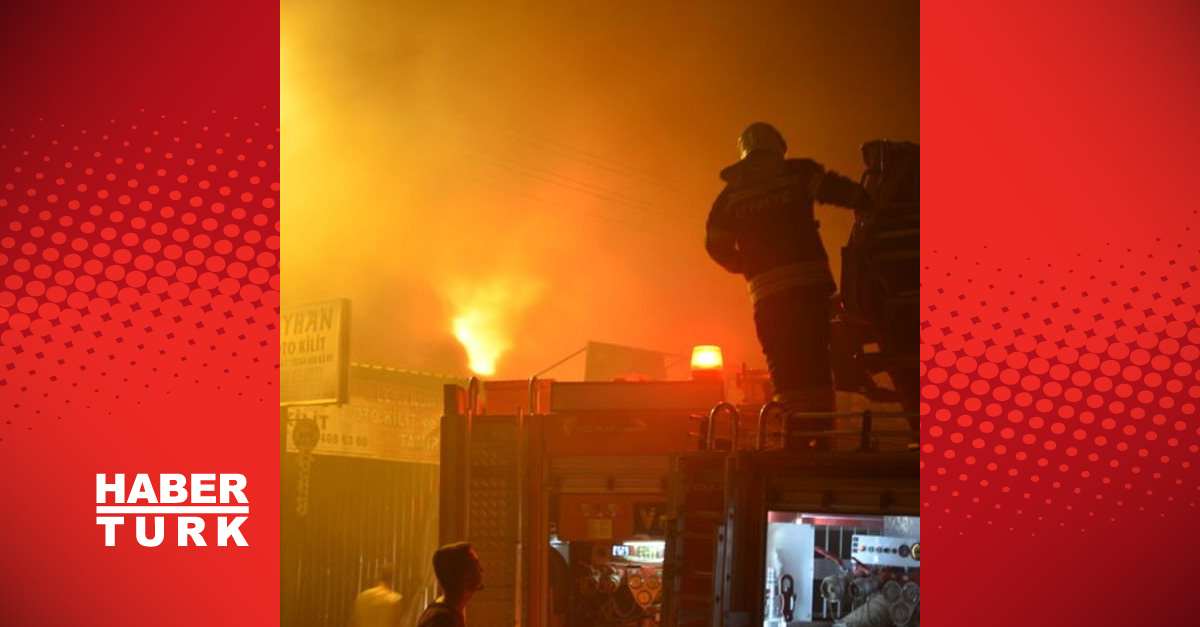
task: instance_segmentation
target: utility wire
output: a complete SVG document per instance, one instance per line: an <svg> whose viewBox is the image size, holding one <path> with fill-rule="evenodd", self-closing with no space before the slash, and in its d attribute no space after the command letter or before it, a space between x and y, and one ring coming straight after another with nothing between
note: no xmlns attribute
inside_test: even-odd
<svg viewBox="0 0 1200 627"><path fill-rule="evenodd" d="M448 115L443 111L428 111L429 117L437 117L442 125L458 128L471 128L497 135L506 136L529 146L565 157L582 163L671 191L692 196L696 198L703 198L704 194L695 188L678 183L646 169L630 165L623 162L509 125L477 119L467 120L461 117Z"/></svg>
<svg viewBox="0 0 1200 627"><path fill-rule="evenodd" d="M588 211L567 205L567 210L599 219L621 226L657 236L667 236L671 235L660 230L648 227L639 223L632 222L592 211ZM563 205L546 200L525 192L518 191L499 185L492 184L492 188L504 193L532 200L555 209L562 209Z"/></svg>
<svg viewBox="0 0 1200 627"><path fill-rule="evenodd" d="M581 149L568 147L564 150L538 144L537 142L517 137L518 142L589 165L593 167L627 177L671 191L699 198L704 196L696 190L683 187L663 179L658 179L652 175L639 173L642 172L632 166L620 166L625 170L610 166L571 154L566 151L573 150L603 162L620 163L593 154Z"/></svg>
<svg viewBox="0 0 1200 627"><path fill-rule="evenodd" d="M509 163L520 168L536 172L541 172L597 191L631 203L639 205L649 210L663 211L667 216L676 218L683 217L660 205L642 200L617 191L613 190L543 168L522 163L512 158L484 151L477 151L477 154Z"/></svg>
<svg viewBox="0 0 1200 627"><path fill-rule="evenodd" d="M597 192L583 186L588 184L566 176L550 173L548 175L526 170L484 157L479 157L480 161L492 166L536 179L605 201L612 202L631 208L672 220L686 222L685 218L677 214L664 212L625 198L611 191Z"/></svg>

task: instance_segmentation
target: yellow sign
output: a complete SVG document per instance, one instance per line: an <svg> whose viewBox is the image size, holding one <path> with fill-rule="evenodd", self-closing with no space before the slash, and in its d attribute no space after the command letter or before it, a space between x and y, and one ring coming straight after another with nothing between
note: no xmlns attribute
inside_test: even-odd
<svg viewBox="0 0 1200 627"><path fill-rule="evenodd" d="M443 413L444 386L448 384L464 384L461 380L443 376L354 364L350 368L349 394L346 403L335 406L309 406L288 408L289 424L296 424L296 420L311 419L320 427L320 438L312 452L318 455L330 455L435 464L439 463L440 419ZM289 435L288 452L297 450Z"/></svg>
<svg viewBox="0 0 1200 627"><path fill-rule="evenodd" d="M349 338L349 300L339 299L333 301L283 308L280 317L280 406L339 404L347 401L347 389Z"/></svg>
<svg viewBox="0 0 1200 627"><path fill-rule="evenodd" d="M612 539L613 535L613 521L609 518L591 518L586 521L587 529L587 539L592 540L597 540Z"/></svg>

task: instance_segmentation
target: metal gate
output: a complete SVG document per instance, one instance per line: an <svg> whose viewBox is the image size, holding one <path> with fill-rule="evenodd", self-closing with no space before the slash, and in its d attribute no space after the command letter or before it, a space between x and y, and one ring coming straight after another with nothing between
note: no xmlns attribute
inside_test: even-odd
<svg viewBox="0 0 1200 627"><path fill-rule="evenodd" d="M395 568L395 589L403 595L402 608L406 624L414 624L425 602L434 592L430 557L437 545L438 467L433 465L316 455L311 468L307 515L296 514L296 454L284 454L281 463L281 624L296 627L343 627L349 621L356 596L362 590L373 585L380 566L390 562Z"/></svg>

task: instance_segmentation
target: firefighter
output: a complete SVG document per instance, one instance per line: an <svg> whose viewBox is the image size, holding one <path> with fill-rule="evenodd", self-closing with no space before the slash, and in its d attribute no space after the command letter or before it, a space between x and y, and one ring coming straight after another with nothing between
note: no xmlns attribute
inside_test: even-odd
<svg viewBox="0 0 1200 627"><path fill-rule="evenodd" d="M859 210L869 210L870 198L860 184L826 169L812 159L785 158L787 147L781 132L769 124L758 122L747 127L738 140L740 160L719 173L726 186L714 203L707 220L706 247L708 254L727 271L742 274L748 281L757 334L765 356L777 400L789 411L834 411L834 393L830 362L830 299L836 288L814 214L814 201Z"/></svg>

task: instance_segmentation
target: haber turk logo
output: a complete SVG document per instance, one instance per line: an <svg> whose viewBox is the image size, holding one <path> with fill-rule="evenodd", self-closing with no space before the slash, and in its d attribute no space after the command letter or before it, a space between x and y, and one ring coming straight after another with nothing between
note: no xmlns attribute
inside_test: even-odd
<svg viewBox="0 0 1200 627"><path fill-rule="evenodd" d="M115 474L110 482L106 474L96 474L97 525L104 526L105 546L116 546L120 528L132 515L138 544L148 547L160 546L166 537L166 518L175 518L177 546L208 546L204 536L214 537L214 528L205 526L215 517L215 538L217 546L228 546L231 539L236 546L248 546L239 526L248 519L248 501L243 493L247 481L242 474L158 474L157 492L149 474L138 474L127 488L124 474ZM148 521L153 522L153 532L147 532Z"/></svg>

